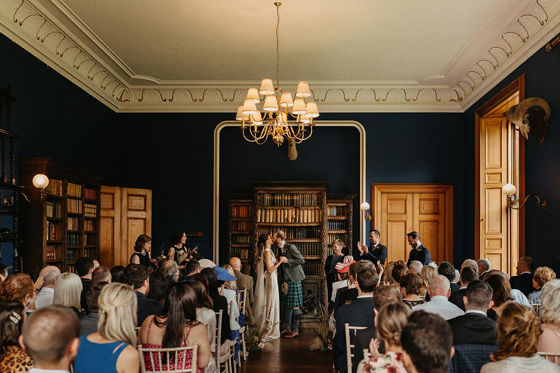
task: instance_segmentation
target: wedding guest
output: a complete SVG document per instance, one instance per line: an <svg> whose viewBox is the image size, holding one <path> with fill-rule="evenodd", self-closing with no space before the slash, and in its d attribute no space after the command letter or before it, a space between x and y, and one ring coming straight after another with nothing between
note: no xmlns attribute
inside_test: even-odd
<svg viewBox="0 0 560 373"><path fill-rule="evenodd" d="M56 283L53 300L53 305L59 305L71 308L78 316L85 313L81 306L82 282L78 275L74 273L66 272L61 274Z"/></svg>
<svg viewBox="0 0 560 373"><path fill-rule="evenodd" d="M99 266L93 271L92 276L92 280L93 284L100 282L105 282L110 283L112 282L112 278L111 273L108 267L104 266Z"/></svg>
<svg viewBox="0 0 560 373"><path fill-rule="evenodd" d="M43 285L40 291L37 293L35 301L35 310L51 305L53 301L55 285L58 278L61 274L61 272L59 268L55 266L46 266L40 271L39 276L43 278Z"/></svg>
<svg viewBox="0 0 560 373"><path fill-rule="evenodd" d="M538 304L540 303L542 287L548 282L556 278L556 274L551 268L547 267L540 267L535 270L533 277L533 286L536 290L528 295L528 299L531 304Z"/></svg>
<svg viewBox="0 0 560 373"><path fill-rule="evenodd" d="M126 267L122 266L118 265L120 266L116 266L111 269L111 274L112 282L118 282L122 283L122 276Z"/></svg>
<svg viewBox="0 0 560 373"><path fill-rule="evenodd" d="M131 285L136 293L137 301L137 307L134 308L137 313L137 326L141 326L143 322L148 316L158 314L161 312L161 305L157 302L151 299L147 298L147 296L149 289L149 280L148 267L137 264L129 264L125 269L122 280L127 284Z"/></svg>
<svg viewBox="0 0 560 373"><path fill-rule="evenodd" d="M491 275L484 280L492 287L493 293L492 297L493 305L489 311L487 316L496 321L497 321L505 305L513 300L511 293L511 287L509 282L503 276L495 274L497 275Z"/></svg>
<svg viewBox="0 0 560 373"><path fill-rule="evenodd" d="M425 298L420 297L420 293L422 284L422 280L416 273L410 273L401 278L400 285L400 289L403 301L407 305L411 308L414 306L425 303Z"/></svg>
<svg viewBox="0 0 560 373"><path fill-rule="evenodd" d="M560 353L560 280L556 279L548 282L542 287L541 298L540 314L542 321L542 325L543 333L539 340L538 347L538 351L543 352L547 352Z"/></svg>
<svg viewBox="0 0 560 373"><path fill-rule="evenodd" d="M0 303L0 372L5 373L23 373L28 372L33 365L33 361L29 356L20 346L18 341L20 337L26 314L24 305L19 301L5 301Z"/></svg>
<svg viewBox="0 0 560 373"><path fill-rule="evenodd" d="M81 305L79 308L87 310L87 306L85 298L85 294L91 287L93 283L92 278L93 271L99 266L98 262L96 267L94 259L87 257L79 257L75 264L76 275L77 274L81 280L82 284L82 289L80 301Z"/></svg>
<svg viewBox="0 0 560 373"><path fill-rule="evenodd" d="M427 300L429 300L428 292L428 288L433 278L437 276L437 269L429 265L427 266L423 266L421 272L422 285L421 290L419 295L422 297L427 297L426 301Z"/></svg>
<svg viewBox="0 0 560 373"><path fill-rule="evenodd" d="M157 262L157 260L151 258L151 246L152 240L148 235L142 234L137 237L134 247L134 252L130 259L130 264L140 264L146 266L151 266L152 261Z"/></svg>
<svg viewBox="0 0 560 373"><path fill-rule="evenodd" d="M437 314L446 320L465 314L460 308L448 301L451 291L449 281L444 275L438 275L432 280L427 292L430 296L430 301L412 307L413 311L423 310L429 312Z"/></svg>
<svg viewBox="0 0 560 373"><path fill-rule="evenodd" d="M90 289L86 294L86 300L88 307L89 312L87 314L83 314L79 316L80 324L80 337L89 334L93 333L97 331L99 306L98 301L99 296L102 290L109 283L105 282L96 282Z"/></svg>
<svg viewBox="0 0 560 373"><path fill-rule="evenodd" d="M34 283L29 275L21 273L17 273L9 276L0 284L0 301L17 301L23 304L26 313L31 306L32 306L35 299Z"/></svg>

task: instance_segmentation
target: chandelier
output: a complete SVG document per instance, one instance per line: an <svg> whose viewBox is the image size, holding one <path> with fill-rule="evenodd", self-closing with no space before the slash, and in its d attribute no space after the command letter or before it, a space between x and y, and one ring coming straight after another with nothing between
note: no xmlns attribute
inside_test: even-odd
<svg viewBox="0 0 560 373"><path fill-rule="evenodd" d="M248 141L262 145L270 138L280 147L285 139L291 140L298 144L311 137L313 130L313 119L319 116L318 108L314 101L305 104L305 98L312 96L308 83L304 81L299 82L294 101L290 92L282 92L279 83L279 30L280 18L279 9L281 2L274 3L277 9L276 44L277 65L276 72L276 79L277 83L275 89L271 79L263 79L259 90L250 87L243 105L238 107L236 120L242 121L242 129L244 138ZM258 110L256 104L263 102L263 114ZM263 94L264 99L260 101Z"/></svg>

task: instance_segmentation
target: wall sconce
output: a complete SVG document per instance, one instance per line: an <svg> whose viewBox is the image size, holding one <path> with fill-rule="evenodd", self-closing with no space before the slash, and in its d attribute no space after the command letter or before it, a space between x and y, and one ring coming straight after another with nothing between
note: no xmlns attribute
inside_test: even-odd
<svg viewBox="0 0 560 373"><path fill-rule="evenodd" d="M508 196L508 205L510 208L518 210L524 207L528 199L533 195L537 200L537 206L545 211L547 205L546 200L542 199L535 194L530 194L526 196L523 203L519 206L519 199L515 199L515 195L517 191L517 189L515 185L508 183L502 187L503 192Z"/></svg>
<svg viewBox="0 0 560 373"><path fill-rule="evenodd" d="M363 202L360 206L360 208L364 213L364 219L367 221L371 221L372 219L370 212L369 213L370 206L367 202Z"/></svg>
<svg viewBox="0 0 560 373"><path fill-rule="evenodd" d="M49 184L49 179L46 175L42 174L37 174L33 177L32 181L33 185L38 189L40 189L40 198L39 202L43 200L46 196L46 188ZM26 200L27 202L32 203L24 192L20 191L20 192Z"/></svg>

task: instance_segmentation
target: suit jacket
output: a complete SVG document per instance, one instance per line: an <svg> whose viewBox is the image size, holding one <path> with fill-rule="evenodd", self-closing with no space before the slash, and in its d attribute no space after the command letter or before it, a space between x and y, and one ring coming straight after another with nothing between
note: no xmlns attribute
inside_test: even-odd
<svg viewBox="0 0 560 373"><path fill-rule="evenodd" d="M467 313L464 315L448 320L448 322L452 329L453 335L453 345L466 344L497 344L497 323L489 318L477 313Z"/></svg>
<svg viewBox="0 0 560 373"><path fill-rule="evenodd" d="M532 281L533 275L529 273L523 273L522 275L516 276L511 277L510 282L511 285L513 289L517 289L521 291L525 296L529 296L527 295L536 289L533 288Z"/></svg>
<svg viewBox="0 0 560 373"><path fill-rule="evenodd" d="M142 326L142 324L147 317L151 315L159 315L162 310L161 305L155 301L148 298L143 294L137 291L136 290L137 300L137 322L138 322L137 326Z"/></svg>
<svg viewBox="0 0 560 373"><path fill-rule="evenodd" d="M337 346L339 351L346 351L345 323L348 323L353 326L375 327L374 321L375 315L371 296L364 298L358 298L351 303L338 309L338 317L336 320ZM338 367L341 372L347 372L346 352L338 357Z"/></svg>
<svg viewBox="0 0 560 373"><path fill-rule="evenodd" d="M363 358L363 349L369 349L369 344L372 338L376 338L377 334L376 327L374 326L372 327L367 327L367 329L357 331L355 340L354 341L354 346L355 346L353 350L354 356L352 359L352 372L356 372L359 364ZM378 349L380 354L385 354L385 348L384 341L380 339L380 345Z"/></svg>
<svg viewBox="0 0 560 373"><path fill-rule="evenodd" d="M452 293L448 299L451 303L455 304L458 307L465 311L465 307L463 299L463 296L466 296L466 288L462 289L461 289L454 293Z"/></svg>
<svg viewBox="0 0 560 373"><path fill-rule="evenodd" d="M377 257L380 262L383 266L385 262L388 254L388 248L385 246L379 243L374 250L370 245L369 252L371 252L373 256Z"/></svg>
<svg viewBox="0 0 560 373"><path fill-rule="evenodd" d="M454 294L460 290L460 285L458 285L458 284L454 282L450 282L451 295L452 294Z"/></svg>
<svg viewBox="0 0 560 373"><path fill-rule="evenodd" d="M411 250L409 256L408 263L407 261L407 266L409 266L412 261L416 260L420 261L423 265L427 265L430 263L431 259L431 255L428 249L422 244L421 244L419 248Z"/></svg>
<svg viewBox="0 0 560 373"><path fill-rule="evenodd" d="M305 262L303 257L295 245L289 243L285 243L281 255L286 257L288 259L288 263L282 264L282 267L284 275L284 281L290 280L292 282L299 282L303 281L306 277L303 270L302 266Z"/></svg>
<svg viewBox="0 0 560 373"><path fill-rule="evenodd" d="M254 291L253 293L254 286L254 282L253 277L244 274L237 270L234 270L234 274L237 278L236 282L239 289L242 290L247 289L247 295L245 307L245 317L248 324L254 324L254 318L252 310L252 306L254 299Z"/></svg>

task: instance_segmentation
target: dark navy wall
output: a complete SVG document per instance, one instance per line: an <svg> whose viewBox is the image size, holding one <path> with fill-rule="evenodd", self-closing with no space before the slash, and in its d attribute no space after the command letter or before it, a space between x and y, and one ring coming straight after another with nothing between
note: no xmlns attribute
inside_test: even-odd
<svg viewBox="0 0 560 373"><path fill-rule="evenodd" d="M556 272L560 273L559 257L560 253L555 232L560 221L560 103L560 48L550 53L546 52L544 46L468 110L465 114L465 135L464 139L465 157L465 180L469 180L473 185L465 185L465 247L469 248L469 255L474 256L474 234L468 232L474 232L474 185L475 163L474 144L475 138L475 111L518 77L525 73L526 97L541 97L549 103L552 111L547 137L543 145L539 144L533 136L526 143L526 193L535 193L546 199L548 206L545 211L538 209L534 199L529 200L525 208L526 224L526 255L534 257L536 266L550 265Z"/></svg>
<svg viewBox="0 0 560 373"><path fill-rule="evenodd" d="M99 175L121 186L153 189L153 247L157 249L164 243L169 244L169 235L176 228L203 231L203 237L198 241L203 255L211 256L212 246L213 137L215 127L222 121L232 119L234 114L116 114L92 97L1 35L0 50L7 58L0 58L0 86L10 85L18 100L14 108L14 130L23 136L18 143L18 157L49 157ZM463 114L346 114L322 114L321 120L353 120L361 123L366 128L367 166L367 199L370 203L371 183L448 183L454 185L455 237L454 248L456 265L463 259L464 194L465 174L464 169ZM221 162L221 193L251 193L251 180L315 180L330 181L328 193L359 193L359 133L353 128L318 128L312 138L298 146L299 158L294 162L288 161L285 146L279 150L272 144L259 146L243 141L238 128L227 128L222 131ZM358 233L358 206L361 201L356 200L355 239ZM12 254L3 252L3 262Z"/></svg>

